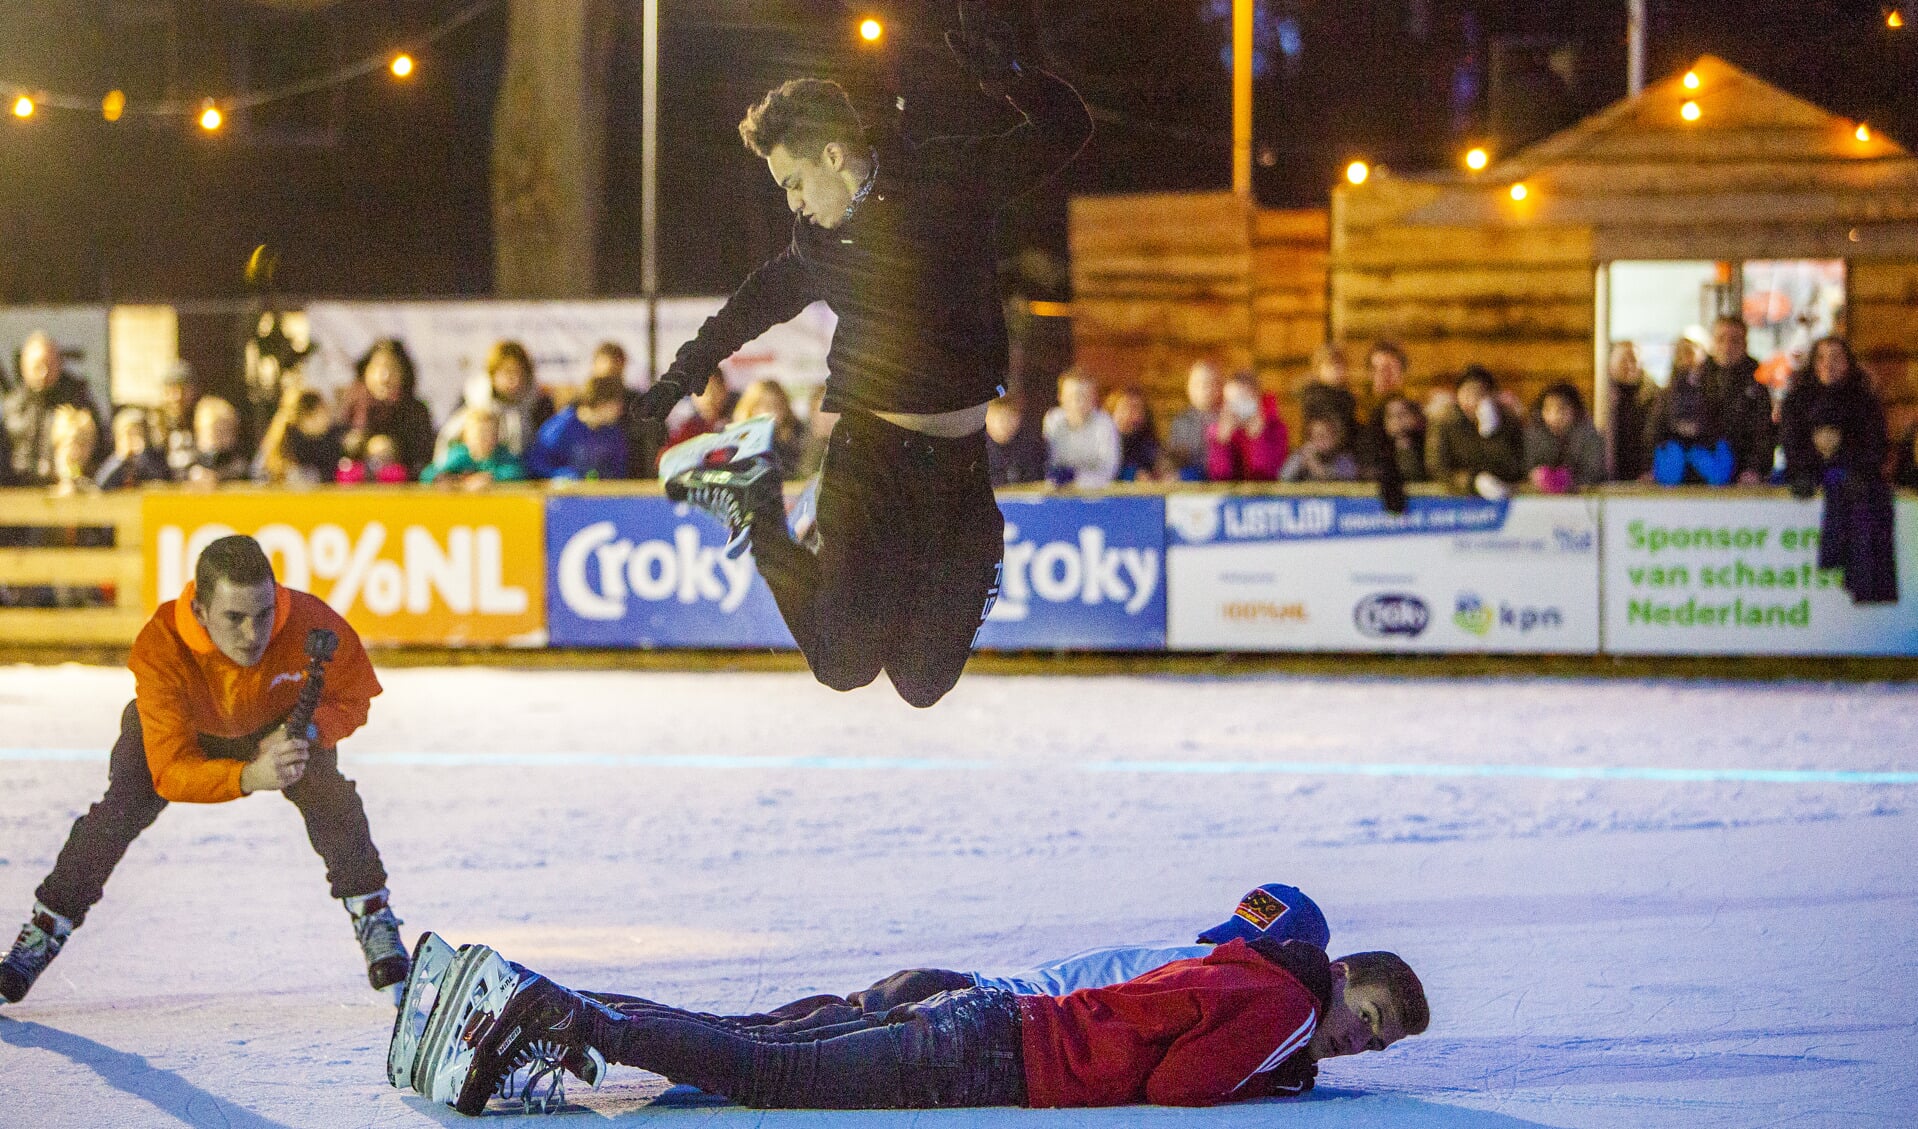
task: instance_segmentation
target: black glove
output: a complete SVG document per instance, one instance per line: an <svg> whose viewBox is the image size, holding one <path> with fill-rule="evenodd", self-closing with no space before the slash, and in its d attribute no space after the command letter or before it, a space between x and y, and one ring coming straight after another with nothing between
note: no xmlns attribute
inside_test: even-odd
<svg viewBox="0 0 1918 1129"><path fill-rule="evenodd" d="M1011 27L993 16L981 0L962 0L959 4L959 28L945 32L946 43L959 64L969 73L987 95L994 98L1003 98L1024 73L1017 59Z"/></svg>
<svg viewBox="0 0 1918 1129"><path fill-rule="evenodd" d="M684 385L667 375L662 375L633 402L633 410L639 418L647 420L661 420L687 395Z"/></svg>

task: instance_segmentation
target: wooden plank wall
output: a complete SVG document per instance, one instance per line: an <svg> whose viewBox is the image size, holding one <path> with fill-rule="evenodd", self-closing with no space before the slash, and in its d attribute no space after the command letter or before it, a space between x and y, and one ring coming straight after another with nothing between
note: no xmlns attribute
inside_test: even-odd
<svg viewBox="0 0 1918 1129"><path fill-rule="evenodd" d="M1409 354L1408 387L1419 397L1434 387L1450 384L1467 364L1481 364L1527 401L1551 381L1570 380L1590 397L1593 382L1596 303L1596 273L1591 229L1568 227L1448 227L1405 224L1397 221L1428 190L1423 185L1380 186L1336 193L1335 206L1343 222L1336 223L1331 268L1331 325L1352 358L1356 377L1362 373L1363 353L1375 338L1397 340Z"/></svg>
<svg viewBox="0 0 1918 1129"><path fill-rule="evenodd" d="M1075 362L1109 387L1136 384L1145 390L1161 420L1185 407L1185 376L1194 360L1210 358L1229 370L1256 367L1270 391L1289 393L1325 332L1328 219L1324 209L1248 211L1243 200L1229 193L1088 196L1071 201L1070 218Z"/></svg>
<svg viewBox="0 0 1918 1129"><path fill-rule="evenodd" d="M1885 400L1894 442L1918 420L1918 261L1884 261L1854 260L1849 266L1849 331L1857 354L1873 375Z"/></svg>

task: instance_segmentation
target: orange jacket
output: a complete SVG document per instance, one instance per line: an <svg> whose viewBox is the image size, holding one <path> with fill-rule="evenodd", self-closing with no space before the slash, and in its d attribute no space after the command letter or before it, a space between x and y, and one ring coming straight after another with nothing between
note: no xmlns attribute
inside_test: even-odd
<svg viewBox="0 0 1918 1129"><path fill-rule="evenodd" d="M314 718L319 747L332 747L366 723L370 699L382 691L362 644L353 629L323 601L309 594L278 586L272 639L261 661L252 668L238 666L219 652L191 610L194 588L190 581L178 600L163 603L136 638L128 662L136 680L136 697L147 759L157 794L169 801L212 803L240 798L243 761L208 756L199 743L200 734L229 738L251 735L289 712L297 701L307 665L304 644L309 629L329 629L340 637L336 656L326 667L324 691Z"/></svg>

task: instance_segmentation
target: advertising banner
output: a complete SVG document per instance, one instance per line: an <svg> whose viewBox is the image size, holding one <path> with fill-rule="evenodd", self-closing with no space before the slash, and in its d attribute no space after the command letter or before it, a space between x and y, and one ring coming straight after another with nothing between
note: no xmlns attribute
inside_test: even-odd
<svg viewBox="0 0 1918 1129"><path fill-rule="evenodd" d="M1592 499L1526 497L1500 502L1454 497L1413 497L1405 514L1386 513L1375 496L1251 496L1181 493L1166 497L1169 646L1174 650L1595 652L1599 642L1597 503Z"/></svg>
<svg viewBox="0 0 1918 1129"><path fill-rule="evenodd" d="M1165 539L1164 499L1157 497L1068 498L1064 497L1005 498L999 501L1006 524L1000 593L977 641L981 649L1163 650L1165 644L1164 543Z"/></svg>
<svg viewBox="0 0 1918 1129"><path fill-rule="evenodd" d="M1819 499L1684 496L1668 497L1613 496L1605 498L1605 643L1607 652L1625 654L1777 654L1918 655L1918 499L1899 497L1895 515L1901 602L1893 605L1854 605L1838 574L1816 568L1822 505Z"/></svg>
<svg viewBox="0 0 1918 1129"><path fill-rule="evenodd" d="M750 553L733 560L725 558L726 530L707 514L658 496L553 496L548 501L546 519L550 638L555 646L678 648L791 648L795 645Z"/></svg>
<svg viewBox="0 0 1918 1129"><path fill-rule="evenodd" d="M544 557L540 496L527 492L457 495L365 488L307 493L232 490L214 493L152 492L143 497L148 609L179 594L206 544L233 533L249 533L262 543L282 584L321 596L370 643L448 645L539 645L545 642Z"/></svg>

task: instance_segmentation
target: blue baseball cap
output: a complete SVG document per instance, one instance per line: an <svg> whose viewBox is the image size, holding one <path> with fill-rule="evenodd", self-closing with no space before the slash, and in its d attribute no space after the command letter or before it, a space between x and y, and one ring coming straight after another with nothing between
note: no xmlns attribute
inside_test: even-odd
<svg viewBox="0 0 1918 1129"><path fill-rule="evenodd" d="M1198 943L1218 945L1235 939L1248 940L1263 937L1276 941L1299 940L1323 949L1329 944L1329 929L1323 914L1315 902L1296 887L1271 882L1249 892L1240 900L1231 918L1198 936Z"/></svg>

